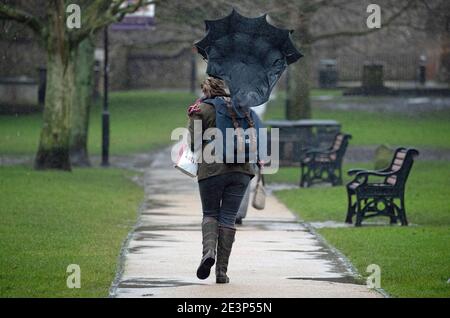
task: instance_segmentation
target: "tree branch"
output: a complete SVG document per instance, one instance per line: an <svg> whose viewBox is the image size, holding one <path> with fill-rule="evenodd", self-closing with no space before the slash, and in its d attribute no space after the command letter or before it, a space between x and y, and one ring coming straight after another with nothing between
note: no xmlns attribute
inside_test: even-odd
<svg viewBox="0 0 450 318"><path fill-rule="evenodd" d="M344 37L363 36L381 30L376 28L370 29L369 28L365 30L347 30L328 33L323 34L314 36L313 35L311 39L311 43L314 43L323 40L336 37ZM409 0L406 5L401 8L394 14L389 17L383 24L384 27L387 27L399 17L414 4L418 0Z"/></svg>
<svg viewBox="0 0 450 318"><path fill-rule="evenodd" d="M0 17L16 21L25 25L32 29L38 36L42 36L43 34L44 27L40 20L36 17L18 8L13 7L5 4L0 4Z"/></svg>
<svg viewBox="0 0 450 318"><path fill-rule="evenodd" d="M100 29L112 23L120 21L127 14L136 12L140 8L151 4L155 4L159 2L159 0L139 0L134 4L121 7L125 0L119 0L117 1L112 1L108 9L102 12L95 12L99 15L87 22L83 22L83 27L79 30L74 32L73 41L77 42L81 42L85 38L90 35L94 33Z"/></svg>

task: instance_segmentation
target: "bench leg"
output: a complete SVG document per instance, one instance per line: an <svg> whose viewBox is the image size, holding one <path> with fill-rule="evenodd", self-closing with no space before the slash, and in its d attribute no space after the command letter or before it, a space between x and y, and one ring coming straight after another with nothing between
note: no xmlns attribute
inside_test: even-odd
<svg viewBox="0 0 450 318"><path fill-rule="evenodd" d="M302 164L300 167L301 172L300 170L300 179L299 186L302 187L303 187L304 175L304 168Z"/></svg>
<svg viewBox="0 0 450 318"><path fill-rule="evenodd" d="M338 169L334 170L333 173L333 177L334 181L333 184L334 186L338 186L343 184L342 175L342 171L340 167ZM337 175L335 174L334 173L337 170Z"/></svg>
<svg viewBox="0 0 450 318"><path fill-rule="evenodd" d="M390 218L390 224L393 225L397 224L397 217L395 215L391 215ZM396 210L393 208L389 208L392 209L392 213L396 213L394 211Z"/></svg>
<svg viewBox="0 0 450 318"><path fill-rule="evenodd" d="M387 214L390 219L390 224L393 225L397 224L397 217L396 213L395 204L393 199L387 199L386 203L385 201L386 206L385 208L387 212Z"/></svg>
<svg viewBox="0 0 450 318"><path fill-rule="evenodd" d="M337 186L342 184L339 174L335 174L338 169L334 168L336 167L330 166L326 169L328 180L325 180L332 184L332 186Z"/></svg>
<svg viewBox="0 0 450 318"><path fill-rule="evenodd" d="M301 172L300 187L308 187L309 185L309 168L307 166L303 166L302 164L301 168Z"/></svg>
<svg viewBox="0 0 450 318"><path fill-rule="evenodd" d="M331 182L332 186L337 186L338 184L338 179L336 175L334 170L331 167L328 171L329 181Z"/></svg>
<svg viewBox="0 0 450 318"><path fill-rule="evenodd" d="M352 203L352 196L348 191L348 202L347 215L345 221L345 223L351 224L353 223L352 220L354 213L355 215L354 207Z"/></svg>
<svg viewBox="0 0 450 318"><path fill-rule="evenodd" d="M315 163L311 169L310 180L311 184L314 181L318 180L320 181L318 182L323 181L323 168L319 166L316 164Z"/></svg>
<svg viewBox="0 0 450 318"><path fill-rule="evenodd" d="M405 205L404 201L404 197L401 197L400 202L400 209L399 214L402 226L407 226L408 224L407 218L406 215Z"/></svg>
<svg viewBox="0 0 450 318"><path fill-rule="evenodd" d="M362 223L364 216L364 211L365 210L361 209L361 199L360 201L357 197L356 208L356 221L355 225L356 227L360 227L362 224Z"/></svg>

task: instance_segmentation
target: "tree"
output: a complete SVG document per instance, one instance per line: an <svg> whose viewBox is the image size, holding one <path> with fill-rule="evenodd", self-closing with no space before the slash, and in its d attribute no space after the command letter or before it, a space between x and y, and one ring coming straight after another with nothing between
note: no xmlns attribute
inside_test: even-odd
<svg viewBox="0 0 450 318"><path fill-rule="evenodd" d="M43 122L38 149L35 160L35 169L50 169L71 170L70 152L71 138L72 136L74 146L86 141L79 138L79 133L87 129L86 117L88 113L85 102L85 92L83 91L86 87L80 60L86 57L85 52L89 52L89 38L97 31L110 24L123 18L125 14L134 12L141 7L156 2L150 1L138 0L131 4L126 0L47 0L45 4L45 14L36 15L24 10L18 5L11 4L12 1L3 1L0 5L0 17L14 20L31 28L44 46L47 52L47 78L46 99L43 116ZM71 4L78 5L82 14L80 27L70 28L66 26L67 8ZM77 118L75 122L81 124L75 128L75 133L71 135L71 117ZM73 149L79 150L78 146Z"/></svg>
<svg viewBox="0 0 450 318"><path fill-rule="evenodd" d="M181 3L175 3L170 1L162 3L159 11L162 15L166 11L165 20L173 23L167 27L172 30L179 27L179 34L186 33L187 45L192 45L193 41L202 37L204 33L203 20L220 18L229 13L232 7L237 8L241 13L254 17L264 13L268 13L270 22L280 27L289 28L294 30L292 37L295 44L304 55L299 61L289 66L289 106L286 113L288 119L311 118L310 83L310 71L312 59L313 46L321 41L338 38L364 36L380 30L376 28L370 29L366 27L367 7L371 2L366 0L243 0L236 1L230 0L207 1L203 0L185 0ZM411 12L421 0L381 0L377 2L382 8L382 29L392 26L404 16Z"/></svg>
<svg viewBox="0 0 450 318"><path fill-rule="evenodd" d="M93 37L89 36L81 42L75 53L75 67L76 71L75 80L75 88L73 91L70 118L70 139L69 143L71 164L75 166L90 166L87 146L88 142L88 138L89 116L92 99L93 83L94 49L95 49Z"/></svg>
<svg viewBox="0 0 450 318"><path fill-rule="evenodd" d="M289 81L288 100L287 119L311 118L310 76L312 49L314 45L321 41L338 38L364 36L377 31L388 28L402 17L415 8L419 0L405 0L395 1L387 0L377 1L383 11L381 28L366 28L366 8L370 1L340 0L281 0L274 2L269 10L274 21L278 24L287 24L294 29L293 40L296 46L300 48L304 56L298 63L293 64Z"/></svg>
<svg viewBox="0 0 450 318"><path fill-rule="evenodd" d="M423 22L425 20L424 30L429 38L437 35L437 38L440 43L441 48L440 55L440 71L438 75L441 80L450 84L450 2L443 0L439 1L437 0L431 3L424 0L422 1L426 9L425 15L421 17Z"/></svg>

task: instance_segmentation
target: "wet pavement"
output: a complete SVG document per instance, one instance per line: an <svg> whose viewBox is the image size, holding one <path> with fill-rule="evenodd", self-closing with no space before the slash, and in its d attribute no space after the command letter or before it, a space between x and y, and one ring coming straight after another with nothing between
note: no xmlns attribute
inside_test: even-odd
<svg viewBox="0 0 450 318"><path fill-rule="evenodd" d="M130 234L122 252L121 267L111 289L111 297L173 297L177 298L198 297L381 297L381 295L363 285L359 284L347 262L306 226L298 222L294 215L271 195L268 196L265 210L261 211L250 209L243 225L239 226L229 265L230 284L215 284L214 272L206 281L197 280L195 274L201 255L201 205L195 180L185 176L172 167L168 151L163 151L155 155L153 162L145 171L144 180L146 199L142 205L138 222Z"/></svg>

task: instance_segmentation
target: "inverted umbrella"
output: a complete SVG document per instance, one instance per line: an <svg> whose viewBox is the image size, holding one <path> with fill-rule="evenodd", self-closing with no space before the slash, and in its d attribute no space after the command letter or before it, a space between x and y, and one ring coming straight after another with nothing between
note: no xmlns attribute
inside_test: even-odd
<svg viewBox="0 0 450 318"><path fill-rule="evenodd" d="M208 63L206 73L211 76L219 78L225 81L229 88L233 103L239 107L252 107L260 105L268 101L271 91L288 64L296 62L303 55L295 48L289 36L292 31L278 28L268 23L265 15L255 18L250 18L240 15L235 9L225 18L214 20L205 20L207 35L194 45L198 51Z"/></svg>

